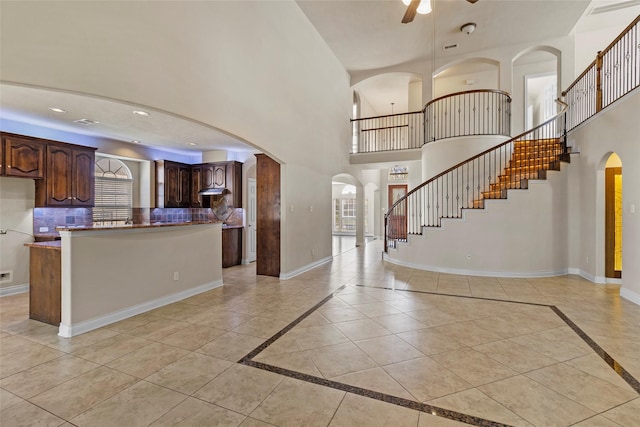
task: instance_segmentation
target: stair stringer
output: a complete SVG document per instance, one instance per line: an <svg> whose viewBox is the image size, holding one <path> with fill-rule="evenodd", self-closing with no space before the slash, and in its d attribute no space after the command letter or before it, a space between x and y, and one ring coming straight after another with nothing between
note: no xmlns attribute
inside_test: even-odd
<svg viewBox="0 0 640 427"><path fill-rule="evenodd" d="M486 199L484 209L465 209L460 219L442 218L442 227L423 227L423 235L409 235L407 242L397 244L397 249L390 249L384 258L391 262L420 269L458 274L506 277L540 277L567 274L569 261L568 224L568 183L570 163L561 163L561 171L548 170L546 180L528 180L528 189L507 189L507 199Z"/></svg>

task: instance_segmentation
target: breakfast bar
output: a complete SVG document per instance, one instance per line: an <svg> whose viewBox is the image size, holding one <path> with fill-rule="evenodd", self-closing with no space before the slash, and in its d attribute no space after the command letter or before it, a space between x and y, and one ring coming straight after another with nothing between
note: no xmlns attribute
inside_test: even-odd
<svg viewBox="0 0 640 427"><path fill-rule="evenodd" d="M222 223L207 221L163 224L139 224L110 227L81 227L60 229L61 242L29 243L32 258L52 255L45 260L49 265L40 269L40 273L54 270L58 254L60 270L59 336L71 337L191 296L222 285ZM32 284L32 310L40 310L37 301L49 301L55 305L55 301L46 292L52 292L55 282L48 276L44 281L48 285L39 287L37 278ZM57 319L34 314L32 318L55 324ZM32 279L37 277L37 272L32 272ZM55 306L45 310L55 311ZM31 268L37 268L37 261Z"/></svg>

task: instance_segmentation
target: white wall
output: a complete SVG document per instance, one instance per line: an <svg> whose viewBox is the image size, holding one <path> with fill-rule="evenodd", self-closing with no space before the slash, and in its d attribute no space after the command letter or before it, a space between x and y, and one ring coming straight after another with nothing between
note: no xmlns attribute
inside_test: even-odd
<svg viewBox="0 0 640 427"><path fill-rule="evenodd" d="M70 2L40 3L20 2L3 4L1 20L2 58L0 69L3 80L113 98L191 118L244 139L283 164L282 201L288 205L317 205L312 215L283 213L282 272L293 271L311 263L310 246L315 246L315 260L331 256L330 218L325 215L313 219L314 227L309 227L309 219L329 210L331 177L347 169L350 130L345 119L352 113L348 74L294 1L278 2Z"/></svg>
<svg viewBox="0 0 640 427"><path fill-rule="evenodd" d="M33 224L33 210L35 199L35 185L33 179L20 178L0 177L0 229L7 230L7 234L0 235L0 272L12 271L12 280L0 284L0 292L11 292L7 289L17 286L29 284L29 249L23 244L32 242Z"/></svg>
<svg viewBox="0 0 640 427"><path fill-rule="evenodd" d="M496 66L495 69L486 71L460 74L448 77L436 77L434 84L434 98L457 92L482 89L499 89L499 71ZM469 85L465 82L468 80L474 80L474 83Z"/></svg>
<svg viewBox="0 0 640 427"><path fill-rule="evenodd" d="M525 76L530 75L539 75L551 73L556 73L557 67L556 61L552 55L545 53L544 56L549 59L543 62L534 62L534 63L518 61L513 65L513 88L511 108L512 137L525 131L525 116L526 112L525 105L526 101L525 96Z"/></svg>

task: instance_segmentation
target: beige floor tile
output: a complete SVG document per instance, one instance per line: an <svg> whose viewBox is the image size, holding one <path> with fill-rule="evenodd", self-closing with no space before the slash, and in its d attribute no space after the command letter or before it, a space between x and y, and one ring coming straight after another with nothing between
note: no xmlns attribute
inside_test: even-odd
<svg viewBox="0 0 640 427"><path fill-rule="evenodd" d="M197 350L199 352L233 362L237 362L247 354L263 343L264 339L240 334L232 332L227 332Z"/></svg>
<svg viewBox="0 0 640 427"><path fill-rule="evenodd" d="M518 373L484 354L471 349L466 348L433 355L430 357L441 365L475 386L477 386L513 376L517 375Z"/></svg>
<svg viewBox="0 0 640 427"><path fill-rule="evenodd" d="M10 353L24 350L32 346L37 345L31 341L18 335L10 335L2 338L2 346L0 346L0 357Z"/></svg>
<svg viewBox="0 0 640 427"><path fill-rule="evenodd" d="M424 402L439 397L464 390L473 386L451 371L443 367L428 357L427 357L394 364L395 365L384 366L384 370L395 380L414 396L417 401Z"/></svg>
<svg viewBox="0 0 640 427"><path fill-rule="evenodd" d="M323 375L308 354L308 351L300 351L281 354L274 354L265 356L261 353L252 360L259 362L301 373L318 377L323 377Z"/></svg>
<svg viewBox="0 0 640 427"><path fill-rule="evenodd" d="M385 394L410 400L416 400L413 396L385 371L381 368L374 368L368 370L351 373L332 378L332 380L338 382Z"/></svg>
<svg viewBox="0 0 640 427"><path fill-rule="evenodd" d="M432 327L450 324L458 322L458 320L456 317L436 309L430 308L432 309L420 310L416 311L406 312L406 314L415 319L428 326L428 327Z"/></svg>
<svg viewBox="0 0 640 427"><path fill-rule="evenodd" d="M248 415L281 383L284 377L273 373L247 366L236 364L205 385L192 396L206 401L243 414Z"/></svg>
<svg viewBox="0 0 640 427"><path fill-rule="evenodd" d="M368 294L363 291L359 292L347 293L343 293L338 296L339 299L350 305L355 305L373 303L377 303L380 301L373 296Z"/></svg>
<svg viewBox="0 0 640 427"><path fill-rule="evenodd" d="M240 425L240 427L271 427L274 425L272 424L266 423L262 421L247 417Z"/></svg>
<svg viewBox="0 0 640 427"><path fill-rule="evenodd" d="M629 391L633 391L630 385L607 364L601 357L596 354L589 355L570 360L564 363L573 367L619 387Z"/></svg>
<svg viewBox="0 0 640 427"><path fill-rule="evenodd" d="M41 407L65 419L69 420L129 387L139 380L136 378L105 367L100 367L69 380L32 398L31 401Z"/></svg>
<svg viewBox="0 0 640 427"><path fill-rule="evenodd" d="M306 328L312 326L316 326L325 325L330 323L319 311L315 311L308 316L298 324L295 326L302 328Z"/></svg>
<svg viewBox="0 0 640 427"><path fill-rule="evenodd" d="M138 378L145 378L189 353L185 350L181 349L161 343L152 343L112 361L106 365L110 367Z"/></svg>
<svg viewBox="0 0 640 427"><path fill-rule="evenodd" d="M445 334L432 328L400 333L396 335L426 355L436 354L461 348L464 346L459 342Z"/></svg>
<svg viewBox="0 0 640 427"><path fill-rule="evenodd" d="M636 399L606 412L602 415L608 419L613 421L620 425L620 426L629 427L637 426L640 412L640 398L636 398Z"/></svg>
<svg viewBox="0 0 640 427"><path fill-rule="evenodd" d="M27 399L79 375L98 367L99 365L85 360L67 355L65 355L3 379L0 382L1 387L23 398Z"/></svg>
<svg viewBox="0 0 640 427"><path fill-rule="evenodd" d="M419 412L417 411L376 400L348 393L347 394L335 414L329 425L331 427L384 427L391 426L400 427L404 426L409 427L416 427L419 417Z"/></svg>
<svg viewBox="0 0 640 427"><path fill-rule="evenodd" d="M421 357L425 355L403 340L394 335L391 335L364 340L356 341L355 344L380 366L391 364Z"/></svg>
<svg viewBox="0 0 640 427"><path fill-rule="evenodd" d="M235 412L192 398L188 398L150 425L155 427L176 426L191 426L234 427L240 425L246 417Z"/></svg>
<svg viewBox="0 0 640 427"><path fill-rule="evenodd" d="M251 413L251 417L283 427L314 426L327 426L331 420L345 394L344 392L309 383L287 378Z"/></svg>
<svg viewBox="0 0 640 427"><path fill-rule="evenodd" d="M366 318L367 316L356 309L352 307L338 308L325 308L324 306L320 309L320 313L328 320L333 323L342 322Z"/></svg>
<svg viewBox="0 0 640 427"><path fill-rule="evenodd" d="M198 325L192 325L159 340L160 342L187 350L193 351L212 341L219 336L227 332L225 330Z"/></svg>
<svg viewBox="0 0 640 427"><path fill-rule="evenodd" d="M224 360L198 353L191 353L176 361L168 365L145 379L146 381L187 394L192 394L234 364Z"/></svg>
<svg viewBox="0 0 640 427"><path fill-rule="evenodd" d="M121 333L126 333L131 330L138 328L147 324L155 320L159 320L160 318L156 316L152 315L147 312L120 321L109 325L105 327L105 328L114 330Z"/></svg>
<svg viewBox="0 0 640 427"><path fill-rule="evenodd" d="M397 334L427 328L427 325L426 325L414 318L404 313L399 313L397 314L393 314L374 317L371 319L391 332Z"/></svg>
<svg viewBox="0 0 640 427"><path fill-rule="evenodd" d="M360 312L364 314L369 317L373 317L392 314L397 314L403 311L395 307L391 303L385 302L376 302L374 303L360 304L352 306Z"/></svg>
<svg viewBox="0 0 640 427"><path fill-rule="evenodd" d="M518 426L531 427L529 423L477 389L472 388L427 402L432 405L496 422L514 426Z"/></svg>
<svg viewBox="0 0 640 427"><path fill-rule="evenodd" d="M603 416L599 415L593 417L577 423L572 426L577 427L621 427L621 425L610 420Z"/></svg>
<svg viewBox="0 0 640 427"><path fill-rule="evenodd" d="M291 322L263 317L256 317L248 321L233 329L233 332L246 335L267 339L271 337L290 323Z"/></svg>
<svg viewBox="0 0 640 427"><path fill-rule="evenodd" d="M23 401L0 412L0 425L14 427L28 427L35 426L50 427L59 426L65 423L65 421L46 411L26 401Z"/></svg>
<svg viewBox="0 0 640 427"><path fill-rule="evenodd" d="M476 325L474 321L466 321L464 322L456 323L439 326L433 328L434 330L442 333L454 339L459 342L463 342L468 346L473 346L491 342L499 341L503 339L501 336L487 329L482 328Z"/></svg>
<svg viewBox="0 0 640 427"><path fill-rule="evenodd" d="M4 389L0 388L0 412L10 407L23 401L23 399Z"/></svg>
<svg viewBox="0 0 640 427"><path fill-rule="evenodd" d="M528 377L549 388L596 412L602 412L635 399L638 395L636 392L621 388L603 380L565 364L557 364L527 373ZM638 420L640 423L640 415Z"/></svg>
<svg viewBox="0 0 640 427"><path fill-rule="evenodd" d="M161 318L158 320L154 320L146 324L130 330L127 333L147 340L158 341L166 337L179 331L185 330L192 325L185 322L181 322L170 319Z"/></svg>
<svg viewBox="0 0 640 427"><path fill-rule="evenodd" d="M460 422L429 414L425 413L421 413L419 420L418 427L465 427L469 424Z"/></svg>
<svg viewBox="0 0 640 427"><path fill-rule="evenodd" d="M126 334L120 334L110 338L78 349L72 353L74 356L89 360L96 363L105 364L134 351L153 342L151 341Z"/></svg>
<svg viewBox="0 0 640 427"><path fill-rule="evenodd" d="M307 354L325 378L329 378L354 372L370 369L377 367L376 363L354 344L350 342L320 348L308 351Z"/></svg>
<svg viewBox="0 0 640 427"><path fill-rule="evenodd" d="M65 338L57 336L47 343L47 346L65 352L70 353L76 350L118 335L117 331L112 330L105 328L102 328L81 334L71 338Z"/></svg>
<svg viewBox="0 0 640 427"><path fill-rule="evenodd" d="M570 425L595 415L593 411L522 375L502 380L479 387L481 391L500 403L535 426Z"/></svg>
<svg viewBox="0 0 640 427"><path fill-rule="evenodd" d="M289 336L294 338L297 344L301 348L306 350L321 347L347 342L350 340L333 325L326 325L314 326L306 328L300 328L296 327L285 334L285 337Z"/></svg>
<svg viewBox="0 0 640 427"><path fill-rule="evenodd" d="M513 338L510 339L516 343L545 355L559 361L564 361L584 356L593 352L582 341L578 342L579 338L575 334L575 338L567 336L564 328L555 328L536 333Z"/></svg>
<svg viewBox="0 0 640 427"><path fill-rule="evenodd" d="M293 353L298 352L303 350L301 346L297 342L295 338L292 334L285 334L259 353L259 356L264 357L269 357L289 353Z"/></svg>
<svg viewBox="0 0 640 427"><path fill-rule="evenodd" d="M509 340L494 342L473 347L473 349L482 353L508 367L520 373L528 372L532 370L557 363L556 360Z"/></svg>
<svg viewBox="0 0 640 427"><path fill-rule="evenodd" d="M343 334L353 341L388 335L392 332L370 319L360 319L344 322L334 323L334 326L340 330Z"/></svg>
<svg viewBox="0 0 640 427"><path fill-rule="evenodd" d="M176 392L141 380L137 383L71 420L72 423L80 427L99 425L126 426L130 427L141 426L147 426L162 416L187 398L187 396Z"/></svg>
<svg viewBox="0 0 640 427"><path fill-rule="evenodd" d="M35 344L21 349L5 355L0 356L0 378L4 378L33 367L45 362L58 358L66 354L59 351L39 344Z"/></svg>

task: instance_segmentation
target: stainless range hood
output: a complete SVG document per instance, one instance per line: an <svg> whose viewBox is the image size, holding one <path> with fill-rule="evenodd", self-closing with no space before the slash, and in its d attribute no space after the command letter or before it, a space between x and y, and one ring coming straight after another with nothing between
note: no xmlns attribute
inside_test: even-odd
<svg viewBox="0 0 640 427"><path fill-rule="evenodd" d="M220 195L224 193L225 189L223 188L214 188L210 189L204 189L199 191L198 194L202 196L209 195Z"/></svg>

